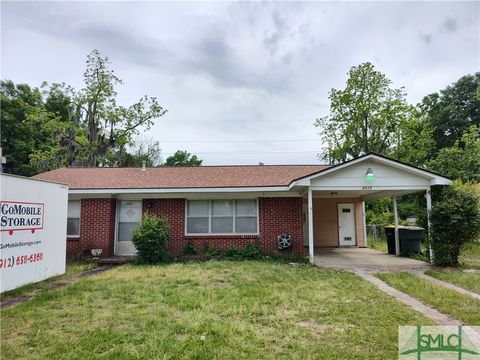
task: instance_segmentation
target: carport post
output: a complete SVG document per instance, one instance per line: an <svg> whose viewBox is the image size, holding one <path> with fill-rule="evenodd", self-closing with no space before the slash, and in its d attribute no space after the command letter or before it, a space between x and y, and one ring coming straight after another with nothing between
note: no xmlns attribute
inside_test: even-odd
<svg viewBox="0 0 480 360"><path fill-rule="evenodd" d="M431 231L430 216L430 212L432 207L431 194L431 188L429 187L426 191L426 196L425 194L426 199L427 213L427 232L428 236L429 248L430 262L433 263L433 255L434 257L433 251L431 245L431 240L430 235Z"/></svg>
<svg viewBox="0 0 480 360"><path fill-rule="evenodd" d="M362 204L362 215L363 227L364 245L366 247L368 247L367 231L366 224L366 213L365 206L365 202L363 199Z"/></svg>
<svg viewBox="0 0 480 360"><path fill-rule="evenodd" d="M400 254L399 234L398 225L398 219L397 202L397 198L395 194L393 197L394 222L395 230L394 228L395 243L396 255L399 256Z"/></svg>
<svg viewBox="0 0 480 360"><path fill-rule="evenodd" d="M309 186L308 193L308 233L309 255L310 261L313 265L314 261L314 249L313 228L313 196L311 188Z"/></svg>

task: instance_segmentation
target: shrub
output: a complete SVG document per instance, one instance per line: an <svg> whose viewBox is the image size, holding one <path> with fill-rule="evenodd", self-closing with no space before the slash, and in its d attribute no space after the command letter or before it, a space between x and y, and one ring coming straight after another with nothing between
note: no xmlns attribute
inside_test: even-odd
<svg viewBox="0 0 480 360"><path fill-rule="evenodd" d="M223 254L225 258L231 260L240 261L244 259L243 256L242 250L240 248L231 246L233 247L231 247L227 248Z"/></svg>
<svg viewBox="0 0 480 360"><path fill-rule="evenodd" d="M243 249L242 250L242 255L244 259L258 259L262 258L262 254L260 245L259 244L251 243L247 243Z"/></svg>
<svg viewBox="0 0 480 360"><path fill-rule="evenodd" d="M188 241L183 250L183 254L186 255L195 255L196 253L195 247L191 241Z"/></svg>
<svg viewBox="0 0 480 360"><path fill-rule="evenodd" d="M439 199L434 204L430 213L431 225L432 229L430 239L432 248L434 255L433 264L439 266L453 266L458 265L458 259L461 248L463 244L474 240L480 234L480 199L473 186L456 183L452 186L443 188L439 195Z"/></svg>
<svg viewBox="0 0 480 360"><path fill-rule="evenodd" d="M218 249L215 248L208 245L205 245L203 251L203 256L207 258L215 258L220 257L221 253Z"/></svg>
<svg viewBox="0 0 480 360"><path fill-rule="evenodd" d="M167 245L170 235L170 229L166 220L146 213L141 223L134 231L132 241L137 251L137 261L141 263L151 264L165 261L167 258Z"/></svg>

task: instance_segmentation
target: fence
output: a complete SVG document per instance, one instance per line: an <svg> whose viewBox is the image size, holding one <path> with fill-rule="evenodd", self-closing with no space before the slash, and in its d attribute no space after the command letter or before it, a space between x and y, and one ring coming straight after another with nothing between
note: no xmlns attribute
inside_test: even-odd
<svg viewBox="0 0 480 360"><path fill-rule="evenodd" d="M382 242L386 243L386 237L384 229L385 224L368 224L370 225L366 225L366 230L368 242L376 242L374 243Z"/></svg>

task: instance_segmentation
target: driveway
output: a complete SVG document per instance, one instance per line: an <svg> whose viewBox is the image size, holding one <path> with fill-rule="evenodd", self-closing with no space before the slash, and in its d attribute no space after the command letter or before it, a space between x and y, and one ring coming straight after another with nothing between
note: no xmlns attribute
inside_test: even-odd
<svg viewBox="0 0 480 360"><path fill-rule="evenodd" d="M399 257L367 248L359 248L354 247L350 248L315 248L315 264L318 266L344 269L347 270L362 270L372 272L395 271L425 271L430 268L430 264L405 257Z"/></svg>

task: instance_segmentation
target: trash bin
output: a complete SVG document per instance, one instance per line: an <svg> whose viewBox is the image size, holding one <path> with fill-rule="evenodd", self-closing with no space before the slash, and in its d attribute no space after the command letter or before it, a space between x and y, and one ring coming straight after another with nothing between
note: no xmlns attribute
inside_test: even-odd
<svg viewBox="0 0 480 360"><path fill-rule="evenodd" d="M400 251L401 255L407 255L411 253L421 253L421 242L425 236L425 229L421 227L413 226L398 226L399 231L399 235ZM395 227L392 225L388 225L384 227L387 240L387 246L389 254L396 254L395 241Z"/></svg>

